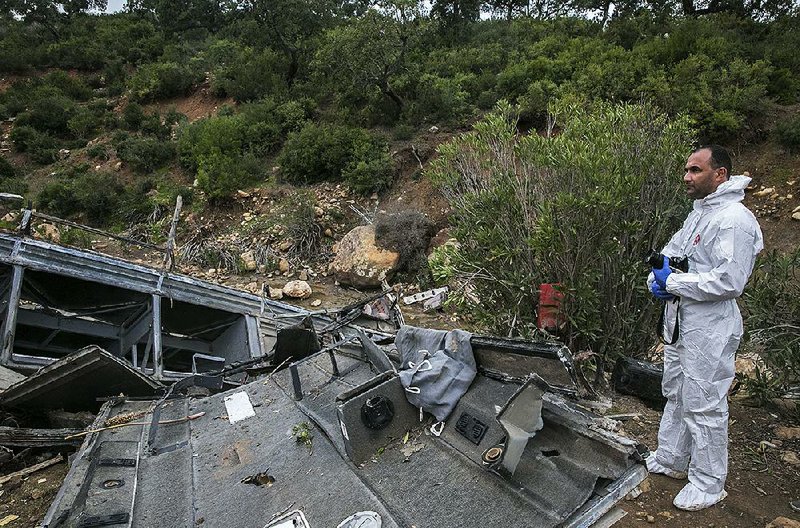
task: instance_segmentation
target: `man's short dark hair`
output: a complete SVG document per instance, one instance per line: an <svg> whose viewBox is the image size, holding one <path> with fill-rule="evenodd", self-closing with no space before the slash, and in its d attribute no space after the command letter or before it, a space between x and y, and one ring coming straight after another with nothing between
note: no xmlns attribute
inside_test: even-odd
<svg viewBox="0 0 800 528"><path fill-rule="evenodd" d="M719 145L713 144L700 146L692 152L695 153L707 149L711 151L711 158L710 160L712 168L717 169L723 167L727 169L727 175L729 179L732 174L732 162L730 156L725 148Z"/></svg>

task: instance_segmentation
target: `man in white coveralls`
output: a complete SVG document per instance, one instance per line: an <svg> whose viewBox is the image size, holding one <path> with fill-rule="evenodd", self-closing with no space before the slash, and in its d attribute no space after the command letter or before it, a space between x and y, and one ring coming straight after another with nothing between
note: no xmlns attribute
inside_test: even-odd
<svg viewBox="0 0 800 528"><path fill-rule="evenodd" d="M736 300L740 296L753 269L756 256L763 248L762 234L756 218L742 203L750 177L731 174L731 160L725 149L716 145L698 147L686 161L684 179L688 196L694 199L693 208L681 228L663 249L664 263L660 269L653 268L648 278L648 286L655 297L666 302L664 338L666 343L664 349L663 393L667 400L658 435L658 449L646 459L648 471L679 479L688 478L688 482L673 500L677 508L693 511L709 507L724 499L727 494L724 488L728 466L728 412L727 393L735 374L735 356L743 331L742 321ZM668 267L668 257L688 258L688 272L682 273Z"/></svg>

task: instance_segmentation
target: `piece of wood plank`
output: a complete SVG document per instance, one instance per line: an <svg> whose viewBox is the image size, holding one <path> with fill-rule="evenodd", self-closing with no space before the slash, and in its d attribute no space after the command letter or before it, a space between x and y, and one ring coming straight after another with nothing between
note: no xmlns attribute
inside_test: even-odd
<svg viewBox="0 0 800 528"><path fill-rule="evenodd" d="M10 474L0 477L0 485L3 485L15 478L20 477L24 477L63 461L64 457L60 454L57 456L35 465L31 466Z"/></svg>

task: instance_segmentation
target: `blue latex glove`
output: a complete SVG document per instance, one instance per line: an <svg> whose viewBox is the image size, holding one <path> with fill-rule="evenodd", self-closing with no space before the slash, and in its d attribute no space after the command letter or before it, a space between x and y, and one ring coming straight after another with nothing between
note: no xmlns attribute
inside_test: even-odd
<svg viewBox="0 0 800 528"><path fill-rule="evenodd" d="M653 272L655 279L656 283L660 285L662 290L666 290L666 283L667 279L672 272L669 266L669 261L668 257L664 256L663 259L663 266L659 269L653 268Z"/></svg>
<svg viewBox="0 0 800 528"><path fill-rule="evenodd" d="M660 286L657 282L653 282L650 288L650 290L653 296L660 300L667 301L673 300L675 297L674 295L668 292Z"/></svg>

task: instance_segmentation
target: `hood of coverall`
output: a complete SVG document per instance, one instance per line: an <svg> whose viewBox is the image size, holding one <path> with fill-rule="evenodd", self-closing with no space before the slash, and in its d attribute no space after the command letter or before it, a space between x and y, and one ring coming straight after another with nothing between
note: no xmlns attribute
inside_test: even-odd
<svg viewBox="0 0 800 528"><path fill-rule="evenodd" d="M728 180L719 185L716 191L702 199L695 200L693 204L694 209L698 210L717 207L737 202L741 202L744 199L746 187L751 183L752 178L742 175L734 175Z"/></svg>

